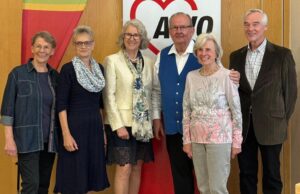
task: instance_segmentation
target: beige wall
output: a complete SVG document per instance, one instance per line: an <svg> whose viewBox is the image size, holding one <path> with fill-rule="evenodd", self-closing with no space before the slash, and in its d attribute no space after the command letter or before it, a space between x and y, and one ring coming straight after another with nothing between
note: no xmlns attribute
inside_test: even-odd
<svg viewBox="0 0 300 194"><path fill-rule="evenodd" d="M300 88L299 90L300 82L300 35L299 37L300 31L300 24L299 17L300 1L298 0L291 0L291 48L295 59L298 78L298 98L295 111L293 115L293 118L291 122L291 147L292 145L291 154L291 165L292 171L291 176L292 192L290 193L294 193L294 187L295 183L299 183L300 181L300 148L299 150L300 144L300 118L299 120L300 114Z"/></svg>

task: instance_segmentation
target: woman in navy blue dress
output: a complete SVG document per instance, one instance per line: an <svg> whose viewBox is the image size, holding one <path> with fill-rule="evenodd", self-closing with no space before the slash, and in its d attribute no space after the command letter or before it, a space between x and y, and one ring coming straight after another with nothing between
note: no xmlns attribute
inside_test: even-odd
<svg viewBox="0 0 300 194"><path fill-rule="evenodd" d="M62 140L58 156L57 173L55 192L59 192L63 194L83 194L89 191L99 191L108 187L109 183L107 178L105 162L105 140L103 128L101 109L103 108L102 97L102 90L106 84L102 73L103 69L92 57L92 52L94 48L94 44L93 33L89 27L85 26L79 26L74 30L73 37L73 42L75 46L76 54L72 61L64 65L61 70L57 91L57 109L59 113L59 118L62 130Z"/></svg>

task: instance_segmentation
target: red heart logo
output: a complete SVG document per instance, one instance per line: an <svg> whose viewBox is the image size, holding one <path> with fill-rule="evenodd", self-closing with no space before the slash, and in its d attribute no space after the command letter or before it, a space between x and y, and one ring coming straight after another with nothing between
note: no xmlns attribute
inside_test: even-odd
<svg viewBox="0 0 300 194"><path fill-rule="evenodd" d="M145 1L146 0L135 0L133 4L132 5L130 12L130 19L136 19L136 12L138 7L141 3ZM176 0L152 0L152 2L156 3L164 10L165 10L167 6L171 4L171 3L175 1ZM151 50L156 56L159 52L159 49L156 47L150 42L148 46L149 50ZM194 0L184 0L188 3L192 10L196 10L198 9L196 4Z"/></svg>

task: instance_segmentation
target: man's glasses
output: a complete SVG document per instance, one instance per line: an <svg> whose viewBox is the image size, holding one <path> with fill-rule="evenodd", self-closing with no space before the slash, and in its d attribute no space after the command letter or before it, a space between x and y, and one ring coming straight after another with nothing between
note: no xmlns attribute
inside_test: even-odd
<svg viewBox="0 0 300 194"><path fill-rule="evenodd" d="M140 38L140 34L136 33L124 33L124 37L127 39L131 39L131 37L134 37L132 38L136 40Z"/></svg>
<svg viewBox="0 0 300 194"><path fill-rule="evenodd" d="M92 45L94 41L92 40L90 41L75 41L74 44L76 47L84 47L82 46L88 47L92 46Z"/></svg>
<svg viewBox="0 0 300 194"><path fill-rule="evenodd" d="M186 30L192 27L193 26L187 25L189 26L172 26L171 25L170 30L176 31L181 30L179 31Z"/></svg>

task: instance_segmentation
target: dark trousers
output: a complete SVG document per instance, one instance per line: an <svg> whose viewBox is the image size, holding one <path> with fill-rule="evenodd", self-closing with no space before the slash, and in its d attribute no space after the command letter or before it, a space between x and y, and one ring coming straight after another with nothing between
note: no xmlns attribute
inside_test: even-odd
<svg viewBox="0 0 300 194"><path fill-rule="evenodd" d="M174 190L175 194L194 194L194 185L193 168L193 164L191 159L187 157L187 155L183 152L182 147L183 147L182 136L181 134L176 134L174 135L166 135L166 141L167 149L171 165L172 176L173 178Z"/></svg>
<svg viewBox="0 0 300 194"><path fill-rule="evenodd" d="M281 194L282 188L282 183L280 173L280 155L282 144L274 145L261 145L258 143L254 133L253 126L252 117L250 120L250 125L248 133L244 143L242 145L242 152L238 155L238 159L240 171L240 188L241 194L257 194L257 184L258 180L257 176L258 170L258 148L260 151L263 168L263 181L262 179L263 187L263 194Z"/></svg>
<svg viewBox="0 0 300 194"><path fill-rule="evenodd" d="M36 152L28 153L19 153L18 156L18 167L21 175L22 181L21 185L22 187L21 194L48 194L48 191L52 169L55 157L55 153L50 153L47 151L47 144L45 147L46 150Z"/></svg>

